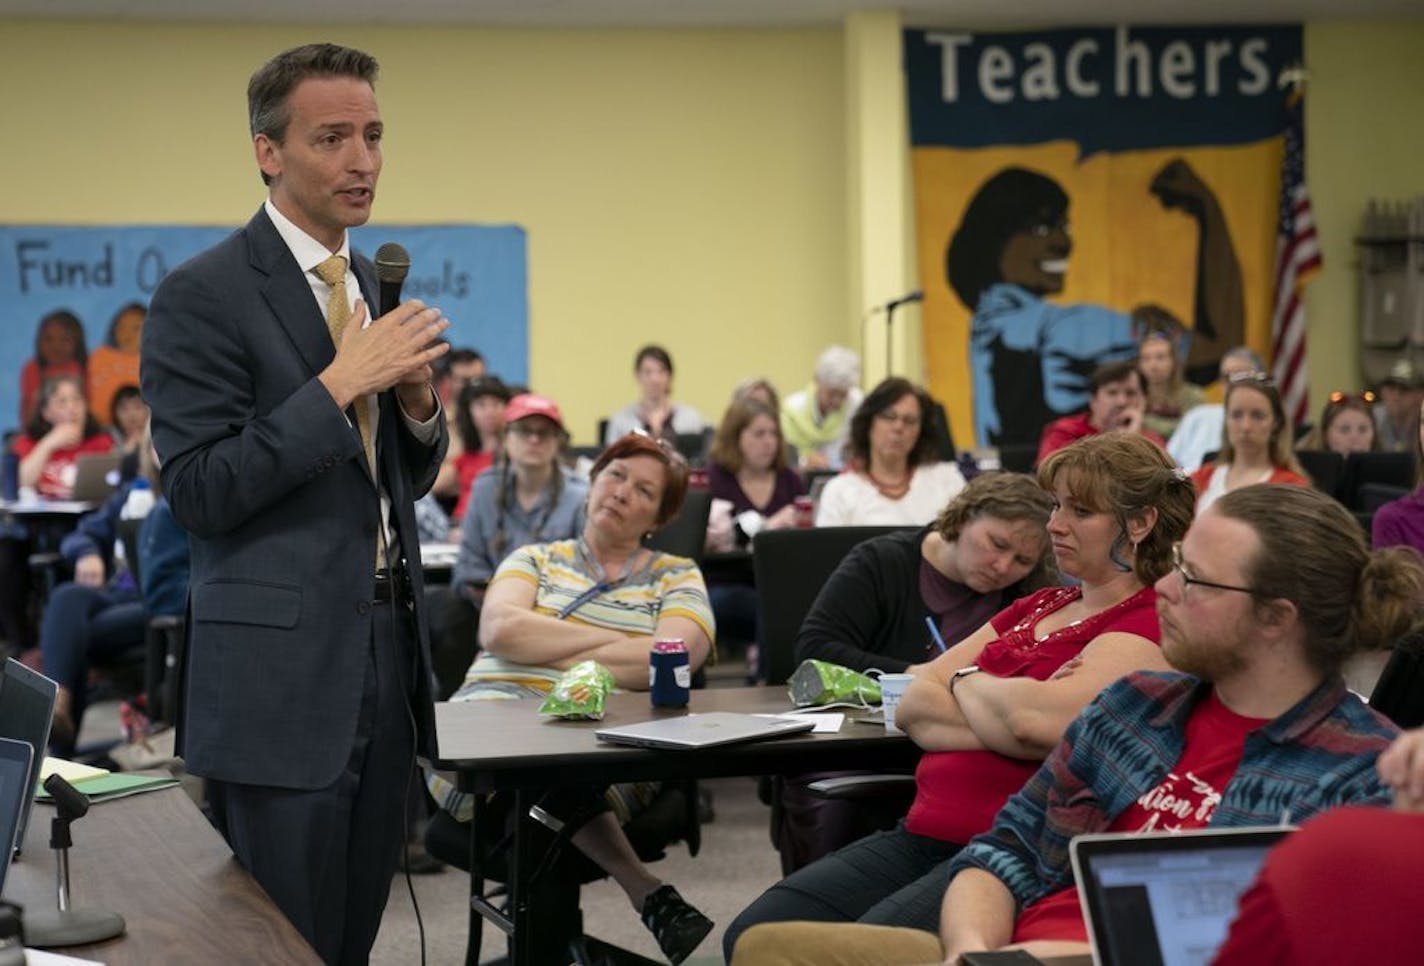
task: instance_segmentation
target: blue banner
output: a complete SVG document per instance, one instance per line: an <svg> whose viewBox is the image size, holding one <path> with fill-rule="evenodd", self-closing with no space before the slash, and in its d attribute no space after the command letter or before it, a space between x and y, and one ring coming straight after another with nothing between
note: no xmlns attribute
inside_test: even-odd
<svg viewBox="0 0 1424 966"><path fill-rule="evenodd" d="M232 227L133 226L0 226L0 305L4 306L6 323L0 331L0 372L10 376L0 382L0 428L16 427L19 420L19 372L35 352L37 322L47 314L61 309L73 312L83 324L89 352L105 343L111 320L120 308L135 301L146 305L167 271L228 236ZM520 226L368 226L351 232L353 249L370 257L380 244L391 241L404 245L411 255L412 269L403 290L403 298L418 298L440 307L452 323L446 335L451 345L477 348L486 358L490 371L514 383L528 381L528 326L526 237Z"/></svg>
<svg viewBox="0 0 1424 966"><path fill-rule="evenodd" d="M905 50L912 145L964 148L1038 144L1058 140L1076 141L1082 155L1189 145L1235 145L1264 140L1281 131L1283 108L1276 81L1285 68L1302 60L1302 34L1299 25L1081 28L1034 32L905 31Z"/></svg>

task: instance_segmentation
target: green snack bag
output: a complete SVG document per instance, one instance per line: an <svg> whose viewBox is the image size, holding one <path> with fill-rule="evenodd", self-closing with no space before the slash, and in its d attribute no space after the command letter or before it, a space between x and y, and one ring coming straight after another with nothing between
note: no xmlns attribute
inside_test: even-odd
<svg viewBox="0 0 1424 966"><path fill-rule="evenodd" d="M541 704L537 713L568 719L601 720L604 716L607 695L615 688L616 684L613 674L605 667L590 659L577 664L563 673L553 689Z"/></svg>
<svg viewBox="0 0 1424 966"><path fill-rule="evenodd" d="M795 707L803 707L841 703L856 705L878 704L882 701L879 683L867 675L842 666L816 659L806 659L788 679L788 693Z"/></svg>

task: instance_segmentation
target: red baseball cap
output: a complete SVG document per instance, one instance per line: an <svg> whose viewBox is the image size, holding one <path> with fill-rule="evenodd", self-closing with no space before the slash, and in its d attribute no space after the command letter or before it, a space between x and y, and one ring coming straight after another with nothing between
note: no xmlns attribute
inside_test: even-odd
<svg viewBox="0 0 1424 966"><path fill-rule="evenodd" d="M506 406L504 413L505 423L509 424L531 416L541 416L551 421L561 430L565 429L560 411L555 403L545 397L530 393L523 393L513 397Z"/></svg>

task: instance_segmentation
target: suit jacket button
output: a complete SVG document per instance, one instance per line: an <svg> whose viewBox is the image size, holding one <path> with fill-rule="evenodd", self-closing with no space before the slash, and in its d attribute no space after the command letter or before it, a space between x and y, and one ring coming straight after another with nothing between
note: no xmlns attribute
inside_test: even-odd
<svg viewBox="0 0 1424 966"><path fill-rule="evenodd" d="M364 616L369 613L372 604L368 601L362 600L357 605L358 614Z"/></svg>

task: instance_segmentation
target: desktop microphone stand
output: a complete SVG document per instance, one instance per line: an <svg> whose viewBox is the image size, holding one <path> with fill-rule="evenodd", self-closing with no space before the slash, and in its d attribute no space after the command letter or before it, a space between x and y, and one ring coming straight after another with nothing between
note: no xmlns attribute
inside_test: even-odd
<svg viewBox="0 0 1424 966"><path fill-rule="evenodd" d="M92 909L75 909L71 907L68 849L72 846L70 823L88 812L89 799L58 775L53 775L43 783L55 801L56 815L52 822L50 845L56 854L57 909L26 912L23 923L25 945L40 948L60 947L100 942L123 934L127 924L117 913Z"/></svg>

